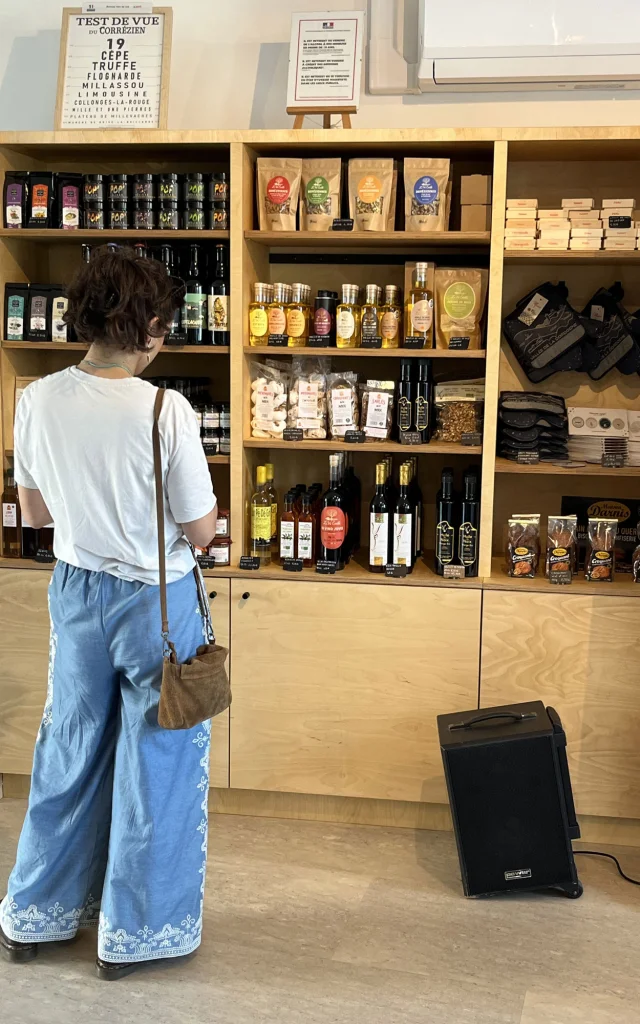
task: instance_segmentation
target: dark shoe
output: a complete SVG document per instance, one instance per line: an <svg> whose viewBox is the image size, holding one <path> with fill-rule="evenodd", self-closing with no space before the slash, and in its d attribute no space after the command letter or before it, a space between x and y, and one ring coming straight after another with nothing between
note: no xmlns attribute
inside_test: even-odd
<svg viewBox="0 0 640 1024"><path fill-rule="evenodd" d="M159 958L129 963L112 963L103 961L99 956L96 960L95 969L98 979L106 981L116 981L129 975L142 968L176 965L194 958L197 953L197 949L186 955L173 958Z"/></svg>
<svg viewBox="0 0 640 1024"><path fill-rule="evenodd" d="M5 959L14 963L25 963L31 961L37 957L38 953L38 944L34 942L17 942L7 937L0 926L0 951Z"/></svg>

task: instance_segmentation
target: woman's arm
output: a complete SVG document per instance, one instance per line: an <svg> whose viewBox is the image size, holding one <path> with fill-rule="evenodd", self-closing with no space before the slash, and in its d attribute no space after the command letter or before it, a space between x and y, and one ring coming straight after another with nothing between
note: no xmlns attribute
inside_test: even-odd
<svg viewBox="0 0 640 1024"><path fill-rule="evenodd" d="M52 523L52 517L39 490L27 488L18 484L18 493L21 512L24 523L34 529L39 529L48 526Z"/></svg>
<svg viewBox="0 0 640 1024"><path fill-rule="evenodd" d="M185 535L191 544L197 547L206 548L215 537L217 514L217 505L205 516L187 523L180 524Z"/></svg>

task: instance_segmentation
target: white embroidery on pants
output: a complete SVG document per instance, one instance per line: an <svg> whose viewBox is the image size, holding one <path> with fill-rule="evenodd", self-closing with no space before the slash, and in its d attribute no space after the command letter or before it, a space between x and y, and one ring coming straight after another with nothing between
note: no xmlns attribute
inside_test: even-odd
<svg viewBox="0 0 640 1024"><path fill-rule="evenodd" d="M51 724L53 719L53 687L56 655L58 640L58 636L54 628L50 605L50 597L49 595L50 635L49 654L46 699L40 729L38 735L39 740L42 735L42 730L47 726Z"/></svg>

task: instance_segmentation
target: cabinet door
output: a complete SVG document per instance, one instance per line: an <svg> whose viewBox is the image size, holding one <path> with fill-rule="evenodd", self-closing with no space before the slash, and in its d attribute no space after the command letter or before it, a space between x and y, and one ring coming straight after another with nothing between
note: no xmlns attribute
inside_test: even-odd
<svg viewBox="0 0 640 1024"><path fill-rule="evenodd" d="M7 568L0 571L0 773L30 774L35 740L40 723L46 696L48 667L49 625L47 593L52 572L45 570L25 570Z"/></svg>
<svg viewBox="0 0 640 1024"><path fill-rule="evenodd" d="M477 707L481 591L467 589L402 587L390 585L342 584L246 579L232 581L232 632L231 787L429 802L447 801L436 727L436 714Z"/></svg>
<svg viewBox="0 0 640 1024"><path fill-rule="evenodd" d="M569 762L577 810L580 814L640 818L640 618L637 598L611 598L602 594L582 596L485 591L483 605L481 707L539 699L558 710L567 734Z"/></svg>
<svg viewBox="0 0 640 1024"><path fill-rule="evenodd" d="M229 710L213 718L211 737L210 781L212 787L229 788ZM209 598L212 620L217 642L228 649L230 645L230 580L219 578L205 578L205 584ZM229 661L226 668L230 670Z"/></svg>

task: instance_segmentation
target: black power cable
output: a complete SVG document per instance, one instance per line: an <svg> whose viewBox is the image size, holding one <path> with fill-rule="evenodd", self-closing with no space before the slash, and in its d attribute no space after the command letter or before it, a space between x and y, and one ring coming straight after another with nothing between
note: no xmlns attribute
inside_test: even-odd
<svg viewBox="0 0 640 1024"><path fill-rule="evenodd" d="M614 862L620 875L627 881L635 885L640 886L640 880L637 880L627 875L623 870L617 858L613 854L598 851L586 850L574 850L574 854L579 855L598 856L596 857L608 858Z"/></svg>

